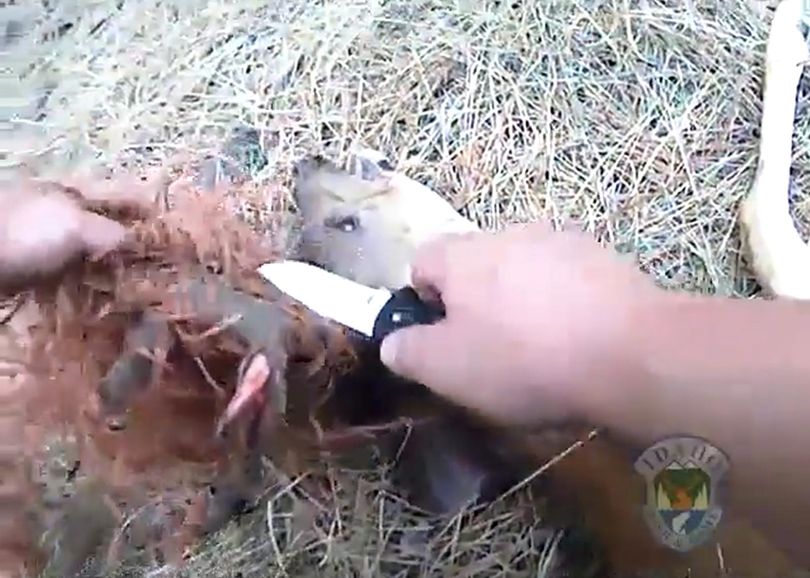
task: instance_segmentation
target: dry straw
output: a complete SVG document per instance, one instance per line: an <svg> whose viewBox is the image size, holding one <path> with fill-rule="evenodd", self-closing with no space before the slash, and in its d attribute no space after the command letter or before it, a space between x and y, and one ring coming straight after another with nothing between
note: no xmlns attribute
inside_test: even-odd
<svg viewBox="0 0 810 578"><path fill-rule="evenodd" d="M304 152L323 149L340 156L355 141L384 150L400 169L448 196L460 210L488 228L539 216L576 220L622 250L636 253L642 266L667 287L722 294L751 295L756 289L741 257L736 220L739 201L751 185L756 159L767 7L755 0L657 1L544 0L539 2L418 0L308 2L303 0L41 1L19 8L16 27L29 33L21 39L6 38L4 49L23 76L16 141L4 163L26 163L45 173L86 164L122 167L216 154L237 125L258 128L267 162L254 172L264 197L240 207L256 224L289 205L290 163ZM270 496L271 519L281 538L269 542L246 529L233 530L193 561L196 575L222 575L222 567L242 576L555 575L543 546L556 543L541 526L521 524L518 507L482 520L454 520L429 536L418 529L425 522L375 484L373 476L336 471L343 483L322 519L290 480ZM796 210L801 217L808 177L808 121L801 113L807 101L802 92L795 140Z"/></svg>

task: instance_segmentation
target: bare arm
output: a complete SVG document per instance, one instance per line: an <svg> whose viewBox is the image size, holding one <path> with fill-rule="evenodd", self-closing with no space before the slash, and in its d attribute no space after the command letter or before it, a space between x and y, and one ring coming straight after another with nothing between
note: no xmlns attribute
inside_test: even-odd
<svg viewBox="0 0 810 578"><path fill-rule="evenodd" d="M599 387L590 387L585 413L593 420L646 447L661 438L681 433L703 437L728 455L732 464L728 474L730 504L721 504L749 517L800 562L810 563L810 354L810 303L790 300L752 301L669 294L664 294L640 309L623 346L634 352L632 366L623 367Z"/></svg>
<svg viewBox="0 0 810 578"><path fill-rule="evenodd" d="M641 450L664 437L687 435L702 437L727 454L732 466L725 475L731 491L723 506L751 519L781 547L801 557L810 532L810 455L804 446L810 439L810 302L727 299L671 293L657 287L631 263L580 234L553 232L539 223L498 233L451 237L423 248L414 266L414 284L440 294L448 313L445 320L433 326L413 327L395 332L384 341L380 355L392 370L417 380L445 396L502 422L527 425L572 420L601 425Z"/></svg>

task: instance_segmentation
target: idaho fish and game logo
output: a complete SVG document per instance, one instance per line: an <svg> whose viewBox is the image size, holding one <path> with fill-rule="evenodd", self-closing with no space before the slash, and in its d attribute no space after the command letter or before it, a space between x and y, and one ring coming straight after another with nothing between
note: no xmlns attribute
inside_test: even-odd
<svg viewBox="0 0 810 578"><path fill-rule="evenodd" d="M646 479L646 501L644 512L647 523L662 543L675 550L685 552L703 543L711 536L721 519L722 510L718 502L719 482L730 466L729 460L723 452L701 438L685 436L665 439L648 448L635 462L635 470Z"/></svg>

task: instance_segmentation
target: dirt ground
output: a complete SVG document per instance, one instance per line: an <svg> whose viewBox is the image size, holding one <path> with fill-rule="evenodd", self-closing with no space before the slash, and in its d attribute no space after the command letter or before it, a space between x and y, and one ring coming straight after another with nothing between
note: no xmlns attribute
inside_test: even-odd
<svg viewBox="0 0 810 578"><path fill-rule="evenodd" d="M323 152L338 156L357 143L383 150L400 170L434 188L487 229L538 217L575 220L624 251L635 252L641 266L667 288L750 297L758 291L741 252L737 222L738 203L751 185L757 159L762 74L769 5L751 0L658 1L654 0L545 0L536 2L420 0L26 0L2 9L0 40L5 60L24 82L4 82L13 92L6 109L15 132L4 145L4 175L19 167L52 176L66 170L131 168L181 158L215 158L223 149L266 190L266 204L245 206L245 215L261 226L264 214L292 207L289 193L291 161L308 152ZM193 560L190 576L554 576L556 533L517 505L482 518L456 518L426 539L423 520L380 488L376 472L345 471L336 474L346 480L329 526L307 525L314 513L286 487L270 500L275 528L268 533L265 511L252 516L252 525L229 529ZM803 231L810 169L810 118L802 115L809 99L801 93L795 140L796 216ZM222 146L235 135L256 130L260 146Z"/></svg>

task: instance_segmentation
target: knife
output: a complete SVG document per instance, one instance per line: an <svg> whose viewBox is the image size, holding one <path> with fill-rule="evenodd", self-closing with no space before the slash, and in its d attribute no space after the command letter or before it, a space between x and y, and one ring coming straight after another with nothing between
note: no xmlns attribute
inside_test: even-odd
<svg viewBox="0 0 810 578"><path fill-rule="evenodd" d="M445 309L441 304L433 303L421 299L412 287L407 286L392 292L382 288L372 288L305 262L289 260L263 264L257 271L281 291L292 297L316 313L352 329L377 342L393 331L416 324L432 324L445 317Z"/></svg>

